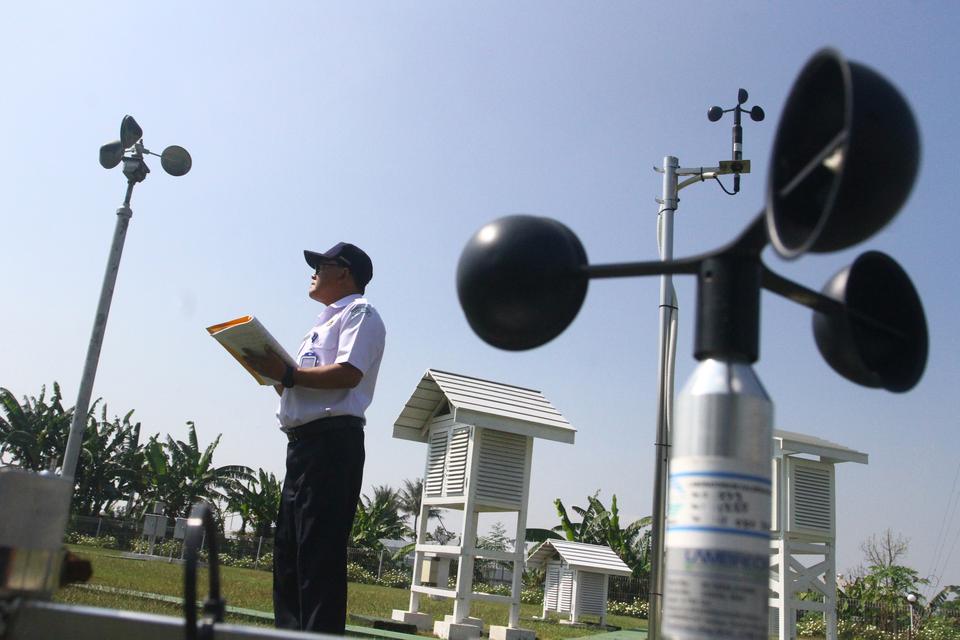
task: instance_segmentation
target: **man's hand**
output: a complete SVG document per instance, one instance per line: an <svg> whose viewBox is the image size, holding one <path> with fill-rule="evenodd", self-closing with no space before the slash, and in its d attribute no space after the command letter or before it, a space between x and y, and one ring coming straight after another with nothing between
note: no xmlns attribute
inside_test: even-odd
<svg viewBox="0 0 960 640"><path fill-rule="evenodd" d="M348 363L337 363L307 368L294 368L294 379L296 386L318 389L346 389L356 387L364 375L360 370ZM268 350L265 354L259 354L245 348L243 352L244 360L260 375L276 380L282 380L287 367L281 358L273 352ZM282 387L277 386L277 393L282 395Z"/></svg>
<svg viewBox="0 0 960 640"><path fill-rule="evenodd" d="M249 349L243 349L244 361L259 374L274 380L282 380L284 374L286 370L286 366L281 358L275 353L268 349L265 353L257 353Z"/></svg>

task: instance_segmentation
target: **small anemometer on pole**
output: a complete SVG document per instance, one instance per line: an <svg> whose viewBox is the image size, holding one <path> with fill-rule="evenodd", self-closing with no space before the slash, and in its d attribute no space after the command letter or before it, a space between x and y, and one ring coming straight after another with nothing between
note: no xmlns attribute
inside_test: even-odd
<svg viewBox="0 0 960 640"><path fill-rule="evenodd" d="M168 174L178 177L186 174L192 168L192 160L185 148L175 145L167 146L161 154L154 153L145 148L142 139L143 133L142 129L132 116L128 115L123 118L121 125L121 139L101 145L99 156L100 165L107 169L112 169L122 161L124 165L123 172L131 183L142 182L150 171L144 161L144 155L153 155L161 158L161 165Z"/></svg>
<svg viewBox="0 0 960 640"><path fill-rule="evenodd" d="M743 146L741 118L742 113L747 112L753 121L758 122L763 121L765 117L764 111L759 105L755 105L748 111L741 106L749 99L748 92L741 87L738 91L738 101L736 106L725 110L719 106L712 106L708 111L708 119L712 122L718 122L725 113L734 112L734 124L732 130L732 146L731 161L720 161L720 167L723 173L734 173L734 185L732 193L727 191L730 195L738 193L740 189L740 173L750 173L750 160L743 161Z"/></svg>
<svg viewBox="0 0 960 640"><path fill-rule="evenodd" d="M127 179L127 188L122 206L117 211L117 220L82 377L77 402L74 409L67 446L63 461L61 475L68 478L74 478L94 382L126 233L132 213L130 202L134 186L145 179L150 170L145 161L145 155L160 156L162 168L171 176L182 176L189 172L192 166L191 156L184 148L176 145L169 146L160 154L153 153L143 146L143 130L132 116L126 115L121 122L120 139L100 146L99 163L106 169L112 169L123 162L123 172Z"/></svg>
<svg viewBox="0 0 960 640"><path fill-rule="evenodd" d="M847 60L836 50L823 49L809 60L794 83L777 127L763 209L732 242L713 251L684 259L591 265L579 239L568 227L550 218L511 215L486 224L467 242L457 269L457 294L471 328L490 345L509 350L531 349L558 337L579 313L591 278L684 274L698 278L694 356L698 364L679 398L670 469L670 514L666 529L662 628L674 640L715 637L767 640L773 405L751 365L759 359L760 293L763 288L811 309L817 347L828 364L843 377L864 386L905 393L920 381L928 358L928 332L921 300L905 271L888 255L869 250L835 275L818 294L773 272L760 258L768 243L782 259L796 259L808 251L825 253L849 248L871 237L898 213L913 185L918 170L919 136L911 110L896 88L871 68ZM676 193L666 175L679 175L676 158L666 157L661 215L676 208Z"/></svg>

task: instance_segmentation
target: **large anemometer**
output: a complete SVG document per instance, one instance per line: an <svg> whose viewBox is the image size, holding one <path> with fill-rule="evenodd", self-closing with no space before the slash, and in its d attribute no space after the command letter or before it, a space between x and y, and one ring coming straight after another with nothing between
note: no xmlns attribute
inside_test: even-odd
<svg viewBox="0 0 960 640"><path fill-rule="evenodd" d="M102 145L99 152L99 163L106 169L111 169L123 162L123 172L127 179L126 193L122 206L117 209L117 219L97 309L69 434L61 475L67 478L73 478L76 469L101 349L127 229L132 215L130 203L134 186L145 179L150 170L145 161L144 155L160 155L161 165L168 174L179 177L189 172L192 166L191 156L182 146L170 145L160 154L153 153L143 146L143 130L132 116L128 115L122 119L119 140Z"/></svg>
<svg viewBox="0 0 960 640"><path fill-rule="evenodd" d="M832 278L819 294L775 273L760 258L769 243L782 258L795 259L807 252L832 252L853 246L872 236L896 215L908 196L918 170L918 132L908 104L888 81L866 66L846 60L837 50L818 51L802 69L789 95L775 136L764 208L734 241L714 251L689 258L590 266L582 243L567 226L547 218L520 215L501 218L482 227L466 244L457 271L457 293L471 328L486 342L501 349L522 350L540 346L562 333L580 311L590 278L689 274L698 277L694 356L699 362L678 401L670 477L670 510L666 533L663 632L669 638L734 638L767 640L767 618L773 405L751 366L759 357L760 289L766 289L812 309L814 334L819 351L834 370L857 384L899 392L908 391L920 380L927 360L928 334L920 298L906 273L891 257L870 250ZM747 99L745 92L735 109L734 154L741 106ZM716 106L707 113L713 121L724 111ZM749 112L754 119L762 118L763 111L754 106ZM739 502L732 516L731 495Z"/></svg>

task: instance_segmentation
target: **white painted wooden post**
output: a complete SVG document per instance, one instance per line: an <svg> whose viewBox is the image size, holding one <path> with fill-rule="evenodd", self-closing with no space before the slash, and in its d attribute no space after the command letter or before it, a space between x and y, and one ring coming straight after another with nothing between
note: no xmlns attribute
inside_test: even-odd
<svg viewBox="0 0 960 640"><path fill-rule="evenodd" d="M789 558L786 552L786 543L783 537L778 542L776 550L776 554L778 566L777 591L780 596L781 605L778 609L778 637L782 640L786 640L790 638L790 628L789 619L792 613L790 604L789 567Z"/></svg>
<svg viewBox="0 0 960 640"><path fill-rule="evenodd" d="M580 605L579 600L579 587L581 576L581 572L578 570L573 570L573 576L571 588L571 622L575 623L579 622Z"/></svg>
<svg viewBox="0 0 960 640"><path fill-rule="evenodd" d="M474 557L476 553L476 540L478 520L478 513L467 507L464 511L461 544L461 551L458 563L458 572L456 590L456 598L454 604L453 621L458 624L470 616L470 595L472 591L472 585L474 565ZM469 500L468 505L473 506Z"/></svg>
<svg viewBox="0 0 960 640"><path fill-rule="evenodd" d="M428 525L427 523L430 506L426 504L426 474L424 477L424 488L421 495L421 501L420 512L416 536L416 545L425 544ZM415 586L420 586L422 582L421 578L424 556L424 552L415 550L414 559L413 572L411 584ZM417 591L411 589L409 612L419 612L420 595ZM436 585L445 589L447 585Z"/></svg>
<svg viewBox="0 0 960 640"><path fill-rule="evenodd" d="M476 484L472 475L478 464L483 429L473 426L470 431L469 450L465 472L466 498L464 502L464 512L457 581L456 598L454 603L453 622L457 624L469 617L471 601L474 562L477 551L476 545L478 524L478 515L476 501Z"/></svg>
<svg viewBox="0 0 960 640"><path fill-rule="evenodd" d="M777 522L771 524L779 533L779 539L771 539L771 547L773 551L771 562L775 562L777 566L776 582L773 587L779 597L777 628L777 635L780 640L786 640L789 636L789 618L791 614L789 580L789 555L786 548L787 544L788 519L787 502L788 492L786 479L787 473L787 464L785 456L774 460L774 481L776 489L776 512Z"/></svg>
<svg viewBox="0 0 960 640"><path fill-rule="evenodd" d="M511 605L508 626L512 628L518 628L519 624L521 605L520 601L526 550L525 538L527 509L529 494L530 476L532 464L532 454L533 438L527 436L526 441L525 461L523 479L523 487L520 510L518 511L512 576L511 595L514 601Z"/></svg>
<svg viewBox="0 0 960 640"><path fill-rule="evenodd" d="M827 606L824 618L826 626L826 640L838 640L837 627L837 611L835 543L832 541L826 543L825 547L826 555L826 571L824 575L826 586L827 594L824 600Z"/></svg>
<svg viewBox="0 0 960 640"><path fill-rule="evenodd" d="M602 593L601 600L603 604L600 616L600 625L605 627L606 615L606 605L608 597L609 576L604 575L602 585Z"/></svg>

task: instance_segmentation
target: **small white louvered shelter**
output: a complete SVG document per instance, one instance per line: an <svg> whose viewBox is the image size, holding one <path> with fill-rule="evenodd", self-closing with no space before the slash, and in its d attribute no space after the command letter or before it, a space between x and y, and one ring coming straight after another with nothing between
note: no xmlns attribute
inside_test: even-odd
<svg viewBox="0 0 960 640"><path fill-rule="evenodd" d="M490 626L491 640L533 639L533 632L519 628L520 597L533 438L539 438L573 444L576 431L539 391L431 369L425 373L394 424L394 437L428 444L409 611L394 610L393 619L416 623L419 629L430 629L443 638L456 640L480 636L483 621L469 616L471 602L477 599L511 604L508 627ZM478 514L484 512L517 512L516 544L513 552L476 549ZM479 558L513 562L511 596L472 592L474 560ZM462 510L463 516L460 545L427 544L427 513L431 507ZM458 560L456 589L422 585L422 567L426 554ZM453 615L435 623L428 614L418 612L421 594L454 599Z"/></svg>
<svg viewBox="0 0 960 640"><path fill-rule="evenodd" d="M793 640L796 636L796 610L813 610L823 612L826 624L826 640L837 640L836 595L836 508L835 465L844 462L868 463L868 455L826 440L803 434L777 430L774 435L772 518L771 522L770 633L782 640ZM817 594L819 598L799 600L796 595L810 590Z"/></svg>
<svg viewBox="0 0 960 640"><path fill-rule="evenodd" d="M607 546L548 539L531 553L527 561L528 567L543 567L545 572L543 611L544 618L550 612L561 614L569 613L569 622L576 623L583 614L599 616L601 625L605 625L608 582L610 575L629 576L632 570Z"/></svg>

